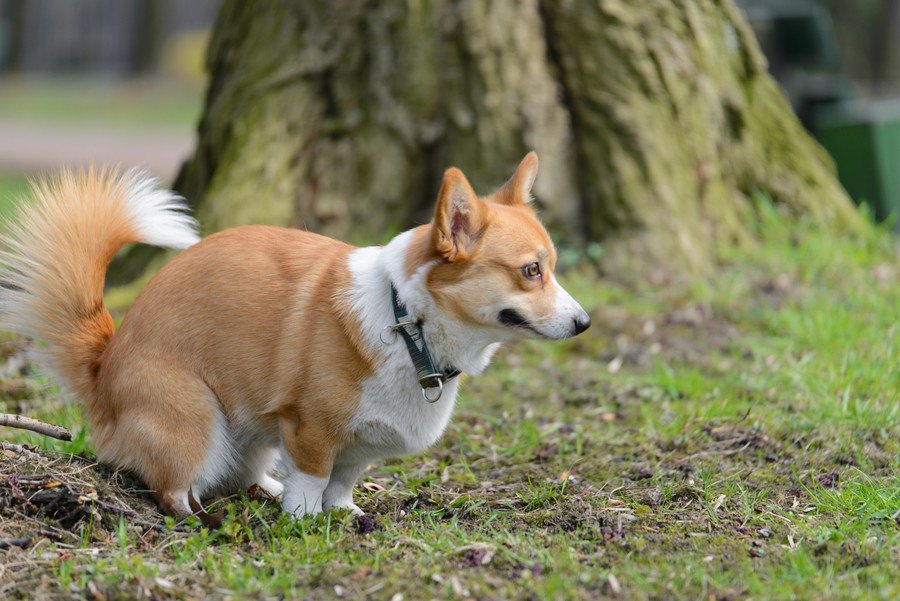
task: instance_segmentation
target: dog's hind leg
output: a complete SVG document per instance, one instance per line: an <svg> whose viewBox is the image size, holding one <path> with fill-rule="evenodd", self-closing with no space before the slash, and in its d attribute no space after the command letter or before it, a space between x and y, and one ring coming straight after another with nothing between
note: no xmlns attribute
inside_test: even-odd
<svg viewBox="0 0 900 601"><path fill-rule="evenodd" d="M192 491L197 498L221 480L229 478L228 470L235 466L229 464L228 431L221 429L223 422L217 399L203 379L173 362L162 360L158 357L129 357L128 365L116 365L114 356L101 378L100 385L103 403L91 416L91 424L101 461L128 469L136 473L152 491L162 510L178 517L185 517L194 513L191 504Z"/></svg>
<svg viewBox="0 0 900 601"><path fill-rule="evenodd" d="M158 492L154 495L163 512L181 519L193 516L197 517L203 524L212 529L221 527L224 517L224 509L212 515L207 512L196 498L192 490L173 490Z"/></svg>
<svg viewBox="0 0 900 601"><path fill-rule="evenodd" d="M180 518L185 518L193 514L190 504L190 493L189 489L179 490L155 491L154 496L162 511L167 514Z"/></svg>

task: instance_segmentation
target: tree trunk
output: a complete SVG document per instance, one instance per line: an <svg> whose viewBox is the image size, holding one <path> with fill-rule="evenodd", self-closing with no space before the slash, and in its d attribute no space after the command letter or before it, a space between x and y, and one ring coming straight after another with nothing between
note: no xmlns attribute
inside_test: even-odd
<svg viewBox="0 0 900 601"><path fill-rule="evenodd" d="M183 168L175 187L193 203L207 232L247 223L289 224L355 242L376 242L412 224L428 220L444 168L460 166L481 194L501 185L527 150L537 149L542 166L533 194L557 242L574 244L599 240L612 255L640 254L653 260L692 266L706 265L719 246L746 240L751 195L758 190L796 214L806 214L822 224L858 227L861 222L835 177L831 161L802 128L769 74L756 42L732 0L448 0L393 2L272 0L253 2L230 0L222 7L209 50L211 81L196 154Z"/></svg>

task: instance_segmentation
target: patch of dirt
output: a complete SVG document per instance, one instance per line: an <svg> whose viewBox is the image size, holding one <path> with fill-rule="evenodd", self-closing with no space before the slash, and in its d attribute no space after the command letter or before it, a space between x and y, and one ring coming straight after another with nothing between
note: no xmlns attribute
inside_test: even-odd
<svg viewBox="0 0 900 601"><path fill-rule="evenodd" d="M466 550L460 559L461 566L467 568L479 568L486 563L485 559L489 557L489 550L482 548L475 548Z"/></svg>
<svg viewBox="0 0 900 601"><path fill-rule="evenodd" d="M366 535L379 530L383 530L384 528L381 523L377 520L376 516L371 514L364 514L355 518L355 527L358 534Z"/></svg>
<svg viewBox="0 0 900 601"><path fill-rule="evenodd" d="M121 516L131 531L140 535L143 540L163 531L171 532L149 495L141 489L140 483L128 475L91 462L85 458L69 455L53 455L25 445L0 442L0 549L37 547L51 541L77 546L82 542L76 532L84 530L78 526L89 522L91 541L102 544L112 541ZM30 554L31 561L26 561L23 555L0 551L0 572L15 581L32 570L46 572L47 566L39 563L39 558L46 554Z"/></svg>
<svg viewBox="0 0 900 601"><path fill-rule="evenodd" d="M818 477L817 481L822 487L827 488L834 488L838 486L839 480L839 472L831 472Z"/></svg>
<svg viewBox="0 0 900 601"><path fill-rule="evenodd" d="M595 319L595 327L601 330L603 337L613 341L612 348L601 356L609 371L615 373L625 366L650 367L657 357L663 356L672 361L691 363L703 362L716 351L722 351L730 347L740 334L737 327L722 316L716 314L707 303L693 303L675 307L666 313L652 317L636 315L622 308L610 307L603 309Z"/></svg>

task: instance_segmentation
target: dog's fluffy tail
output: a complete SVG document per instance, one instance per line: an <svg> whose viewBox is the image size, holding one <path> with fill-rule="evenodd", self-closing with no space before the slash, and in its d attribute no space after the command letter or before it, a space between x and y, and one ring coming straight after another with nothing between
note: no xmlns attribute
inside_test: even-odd
<svg viewBox="0 0 900 601"><path fill-rule="evenodd" d="M115 332L114 323L103 302L103 289L107 267L120 248L127 243L141 242L164 247L185 248L198 241L195 221L186 213L183 199L168 191L159 189L157 180L140 171L118 172L92 169L85 172L62 171L56 178L32 184L33 203L21 203L17 223L7 223L7 233L1 238L0 263L0 328L35 338L46 345L39 351L44 362L74 393L90 398L100 363L100 357Z"/></svg>

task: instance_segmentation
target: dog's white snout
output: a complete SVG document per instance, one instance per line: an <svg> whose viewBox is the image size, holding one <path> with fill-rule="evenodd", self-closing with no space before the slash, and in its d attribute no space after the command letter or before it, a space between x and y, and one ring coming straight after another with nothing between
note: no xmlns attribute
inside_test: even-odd
<svg viewBox="0 0 900 601"><path fill-rule="evenodd" d="M553 315L546 327L541 333L551 338L561 339L576 336L589 328L591 323L590 317L577 301L561 286L555 278L551 276L551 281L555 288L556 294Z"/></svg>

